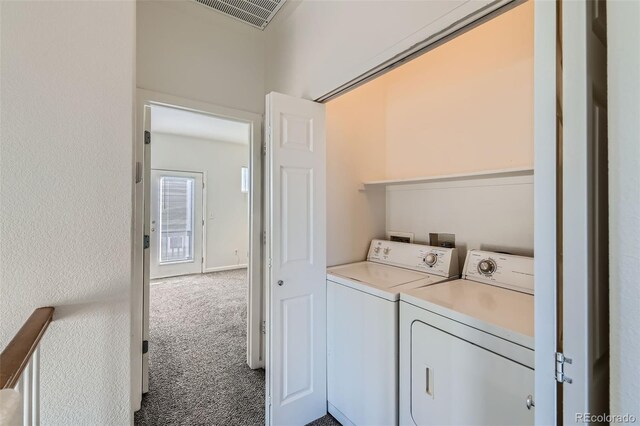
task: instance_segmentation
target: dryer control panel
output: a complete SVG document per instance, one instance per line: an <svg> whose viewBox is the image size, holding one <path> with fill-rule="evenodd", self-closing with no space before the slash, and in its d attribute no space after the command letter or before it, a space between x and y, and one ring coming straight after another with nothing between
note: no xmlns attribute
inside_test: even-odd
<svg viewBox="0 0 640 426"><path fill-rule="evenodd" d="M534 259L530 257L511 255L478 250L469 250L467 255L463 272L463 278L466 279L502 287L531 294L534 294Z"/></svg>
<svg viewBox="0 0 640 426"><path fill-rule="evenodd" d="M367 258L368 261L386 264L401 267L444 277L454 277L459 275L458 257L456 248L446 248L382 240L372 240Z"/></svg>

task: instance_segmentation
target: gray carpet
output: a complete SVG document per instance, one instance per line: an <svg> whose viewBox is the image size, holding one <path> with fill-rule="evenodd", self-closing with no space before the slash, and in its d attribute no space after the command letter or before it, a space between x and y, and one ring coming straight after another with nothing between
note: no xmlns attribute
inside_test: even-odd
<svg viewBox="0 0 640 426"><path fill-rule="evenodd" d="M246 364L246 294L247 288L246 269L214 273L177 277L153 281L151 287L149 352L150 356L149 391L143 398L141 410L135 414L135 425L255 425L264 424L264 370L251 370Z"/></svg>
<svg viewBox="0 0 640 426"><path fill-rule="evenodd" d="M264 370L251 370L246 363L246 294L247 288L246 269L239 270L177 277L152 281L151 287L149 361L149 393L143 397L141 410L135 413L135 425L264 425ZM333 426L340 424L328 415L313 422L313 426Z"/></svg>

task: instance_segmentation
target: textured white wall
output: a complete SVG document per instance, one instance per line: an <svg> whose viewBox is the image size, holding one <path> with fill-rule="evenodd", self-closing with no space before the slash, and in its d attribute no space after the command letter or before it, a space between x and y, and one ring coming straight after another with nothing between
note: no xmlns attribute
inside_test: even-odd
<svg viewBox="0 0 640 426"><path fill-rule="evenodd" d="M137 87L236 109L260 113L264 111L265 98L264 81L264 35L262 31L224 16L193 1L138 1L137 9Z"/></svg>
<svg viewBox="0 0 640 426"><path fill-rule="evenodd" d="M611 367L610 406L611 412L617 414L633 414L640 420L640 369L637 364L640 357L640 264L640 123L640 80L640 49L637 44L640 39L640 2L634 1L607 1L608 39L609 150L610 244L610 362Z"/></svg>
<svg viewBox="0 0 640 426"><path fill-rule="evenodd" d="M0 346L4 346L36 306L56 306L54 320L42 343L42 423L62 425L130 424L129 382L131 249L132 154L135 42L135 3L131 1L73 2L68 1L24 2L2 1L1 6L1 88L0 269Z"/></svg>
<svg viewBox="0 0 640 426"><path fill-rule="evenodd" d="M205 270L247 264L248 244L248 193L241 193L241 167L247 167L249 160L249 145L216 141L154 132L151 157L151 168L186 171L206 172L206 209L204 217L207 225L206 234L206 259ZM233 252L238 249L238 256Z"/></svg>

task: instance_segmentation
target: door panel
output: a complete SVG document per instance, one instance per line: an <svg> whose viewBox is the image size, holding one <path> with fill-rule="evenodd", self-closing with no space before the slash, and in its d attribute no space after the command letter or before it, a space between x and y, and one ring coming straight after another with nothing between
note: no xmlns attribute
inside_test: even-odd
<svg viewBox="0 0 640 426"><path fill-rule="evenodd" d="M411 327L411 417L415 425L532 425L534 421L534 410L527 408L526 402L528 395L533 395L534 381L534 371L529 368L419 321L414 321Z"/></svg>
<svg viewBox="0 0 640 426"><path fill-rule="evenodd" d="M563 193L562 213L563 251L562 352L573 361L565 366L565 373L572 380L562 383L562 413L565 423L576 422L576 413L604 414L608 412L609 366L608 313L608 156L607 147L606 2L602 0L577 2L564 0L562 4L563 76Z"/></svg>
<svg viewBox="0 0 640 426"><path fill-rule="evenodd" d="M282 169L281 183L282 205L281 222L282 240L282 265L298 261L312 264L313 230L311 226L312 216L313 181L312 176L312 170L307 168L293 168L287 167Z"/></svg>
<svg viewBox="0 0 640 426"><path fill-rule="evenodd" d="M267 422L276 425L296 425L305 424L326 414L326 328L325 167L324 105L275 93L267 95L268 145L267 149L268 181L268 262L272 265L268 275L267 290L268 297L267 338Z"/></svg>
<svg viewBox="0 0 640 426"><path fill-rule="evenodd" d="M202 273L203 213L203 178L202 173L156 170L151 170L151 218L150 241L150 274L152 279L164 277L198 273Z"/></svg>
<svg viewBox="0 0 640 426"><path fill-rule="evenodd" d="M283 336L282 343L283 373L282 403L285 404L313 392L313 346L312 342L313 326L313 295L305 295L281 301L282 311ZM290 374L296 372L298 374Z"/></svg>

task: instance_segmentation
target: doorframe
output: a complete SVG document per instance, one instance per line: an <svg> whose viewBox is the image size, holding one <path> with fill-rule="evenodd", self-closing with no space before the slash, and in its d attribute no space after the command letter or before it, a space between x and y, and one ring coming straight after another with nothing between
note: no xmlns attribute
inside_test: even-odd
<svg viewBox="0 0 640 426"><path fill-rule="evenodd" d="M202 243L201 251L200 255L201 259L201 264L200 273L205 273L205 266L207 258L206 251L207 222L206 218L207 208L207 199L206 192L207 188L206 184L207 180L207 172L203 170L181 170L164 168L154 169L150 167L150 171L157 171L175 173L185 173L198 174L202 175L202 180L205 186L201 188L202 208L202 219L201 223ZM167 278L171 276L159 277L160 278Z"/></svg>
<svg viewBox="0 0 640 426"><path fill-rule="evenodd" d="M132 249L131 256L132 265L131 308L131 344L130 348L131 392L131 404L133 412L141 408L142 388L143 288L144 185L144 181L136 178L144 174L144 110L152 105L161 105L245 122L250 125L249 166L251 187L249 195L249 249L247 309L247 363L251 369L264 368L262 322L263 313L262 298L262 235L263 231L262 212L262 148L263 144L262 115L144 89L136 89L135 134L133 138L133 161L132 168L134 176L133 205Z"/></svg>
<svg viewBox="0 0 640 426"><path fill-rule="evenodd" d="M558 307L558 165L560 160L558 150L558 94L557 79L560 72L557 68L557 17L556 2L536 1L534 5L534 254L535 299L534 304L535 355L535 421L536 425L556 424L558 420L558 388L555 377L555 363L554 358L557 346Z"/></svg>

